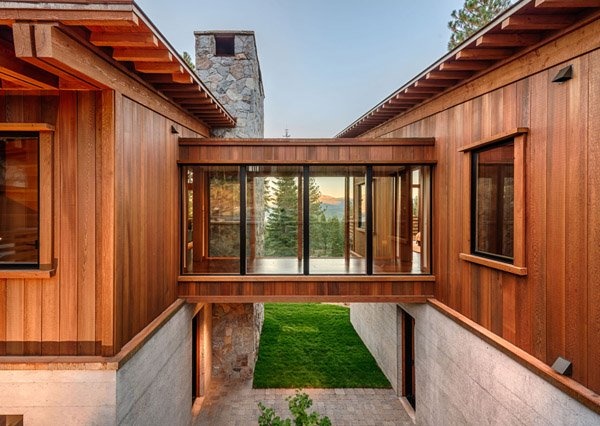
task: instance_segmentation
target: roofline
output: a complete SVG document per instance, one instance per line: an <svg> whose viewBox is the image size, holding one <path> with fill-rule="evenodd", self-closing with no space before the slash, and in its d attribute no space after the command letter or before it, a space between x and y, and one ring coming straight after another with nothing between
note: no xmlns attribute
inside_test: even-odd
<svg viewBox="0 0 600 426"><path fill-rule="evenodd" d="M7 22L9 26L20 20L36 22L49 21L58 21L69 27L69 18L71 12L89 12L89 19L85 18L86 24L74 22L70 25L79 26L94 26L94 13L109 12L132 13L136 27L138 19L164 47L172 57L174 62L190 77L192 83L187 83L187 87L197 85L199 94L204 93L214 107L213 112L220 114L218 119L210 119L200 113L196 114L183 108L191 116L202 121L214 128L235 126L236 120L218 100L201 80L196 73L183 59L181 55L171 44L139 6L132 0L99 0L91 2L87 0L56 0L52 1L20 0L0 2L0 10L28 11L32 17L22 17L17 13L13 12L11 16L0 16L0 20ZM135 73L141 80L145 80L149 87L160 93L161 89L154 87L144 76L144 72ZM47 11L52 11L56 14L47 20L34 11L42 12ZM186 83L173 82L172 84L184 87ZM209 124L206 120L207 119L214 124ZM104 22L110 18L104 17ZM61 11L65 17L61 18ZM118 63L120 61L112 59Z"/></svg>
<svg viewBox="0 0 600 426"><path fill-rule="evenodd" d="M439 59L380 102L366 112L341 131L335 135L336 138L345 137L355 137L364 133L394 118L401 116L429 99L424 99L404 111L400 111L396 114L377 124L370 126L356 134L352 134L353 129L366 119L372 116L387 104L396 98L419 81L425 79L428 74L437 70L444 63L455 60L457 54L467 47L471 45L484 35L502 24L508 18L513 16L523 9L533 4L536 5L543 2L543 0L522 0L519 2L515 3L489 23L452 50L445 54ZM463 85L465 82L482 75L495 68L502 60L490 64L487 68L477 71L471 76L467 78L461 79L452 85L444 88L444 90L434 95L436 96L454 88ZM527 47L522 48L504 59L509 59L521 54ZM546 39L552 37L551 33ZM574 9L579 6L573 6Z"/></svg>

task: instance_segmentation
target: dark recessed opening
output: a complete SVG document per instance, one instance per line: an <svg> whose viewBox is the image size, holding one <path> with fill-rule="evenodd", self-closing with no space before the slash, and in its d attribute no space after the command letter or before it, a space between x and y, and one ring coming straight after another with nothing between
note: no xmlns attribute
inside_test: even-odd
<svg viewBox="0 0 600 426"><path fill-rule="evenodd" d="M216 56L235 56L235 35L215 35L215 42L216 46L215 53Z"/></svg>

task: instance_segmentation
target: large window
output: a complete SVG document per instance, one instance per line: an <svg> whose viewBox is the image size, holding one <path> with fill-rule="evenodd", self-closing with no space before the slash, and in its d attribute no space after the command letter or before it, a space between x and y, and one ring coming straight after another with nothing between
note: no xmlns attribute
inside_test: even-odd
<svg viewBox="0 0 600 426"><path fill-rule="evenodd" d="M514 144L512 140L501 144L484 148L473 152L472 159L472 171L474 179L472 181L472 253L511 262L513 258L514 228Z"/></svg>
<svg viewBox="0 0 600 426"><path fill-rule="evenodd" d="M0 268L37 268L39 264L39 196L38 191L39 173L39 139L37 134L7 134L0 135Z"/></svg>
<svg viewBox="0 0 600 426"><path fill-rule="evenodd" d="M391 274L413 274L430 273L429 244L430 166L402 166L246 165L242 166L185 166L183 170L184 228L185 242L183 264L184 273L197 274L298 275Z"/></svg>

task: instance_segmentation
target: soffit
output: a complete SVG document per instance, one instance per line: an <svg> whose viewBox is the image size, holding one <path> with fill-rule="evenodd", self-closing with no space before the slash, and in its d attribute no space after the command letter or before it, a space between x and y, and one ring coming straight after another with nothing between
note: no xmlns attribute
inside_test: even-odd
<svg viewBox="0 0 600 426"><path fill-rule="evenodd" d="M177 104L191 115L200 119L212 127L235 127L235 120L217 100L175 50L135 3L130 0L107 0L93 3L83 0L56 0L52 2L24 1L9 1L0 3L0 25L11 27L16 23L28 22L33 23L55 22L70 31L70 35L78 38L121 65L124 70L134 75ZM14 78L14 73L4 70L0 63L0 77L3 89L49 89L53 84L40 86L23 80L22 75L29 75L28 72L19 73L20 78ZM5 42L0 42L0 50L10 56ZM69 89L67 81L62 88L59 80L59 89ZM23 67L32 67L25 63Z"/></svg>

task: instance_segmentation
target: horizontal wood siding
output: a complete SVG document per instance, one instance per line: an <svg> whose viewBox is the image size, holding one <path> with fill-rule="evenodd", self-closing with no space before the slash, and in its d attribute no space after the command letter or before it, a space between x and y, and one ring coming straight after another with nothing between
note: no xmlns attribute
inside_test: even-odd
<svg viewBox="0 0 600 426"><path fill-rule="evenodd" d="M179 295L190 301L198 301L224 303L238 303L242 302L279 301L297 302L302 301L318 301L322 302L328 300L354 302L413 302L420 303L425 302L427 298L433 296L435 284L433 281L403 281L379 280L375 277L367 281L353 281L351 277L344 281L342 277L337 281L319 281L319 277L312 277L310 281L287 281L283 278L277 281L262 281L257 277L251 281L204 281L199 276L197 281L192 281L192 277L186 277L186 281L179 282Z"/></svg>
<svg viewBox="0 0 600 426"><path fill-rule="evenodd" d="M198 143L194 145L187 143L180 147L179 159L180 163L193 164L197 163L204 164L309 164L313 163L328 164L367 164L390 163L393 158L393 163L423 164L435 162L435 147L430 143L419 145L373 146L367 143L340 146L334 145L328 146L321 146L317 147L310 144L283 144L272 146L265 144L261 146L240 144L236 145L228 144L224 145L206 144Z"/></svg>
<svg viewBox="0 0 600 426"><path fill-rule="evenodd" d="M573 362L573 379L600 393L600 279L600 226L599 135L599 85L600 49L588 53L480 95L472 89L479 86L477 79L469 86L432 101L422 108L428 112L424 118L419 108L360 137L436 137L435 156L437 162L434 173L433 253L436 297L443 303L550 365L559 355ZM459 259L459 253L468 251L470 234L467 217L469 208L469 173L468 154L458 151L461 147L518 127L530 128L525 147L525 243L527 276L520 276ZM565 65L573 65L574 78L562 84L551 83L551 79ZM529 62L506 65L515 76L535 67ZM477 94L466 100L462 99L468 91Z"/></svg>

